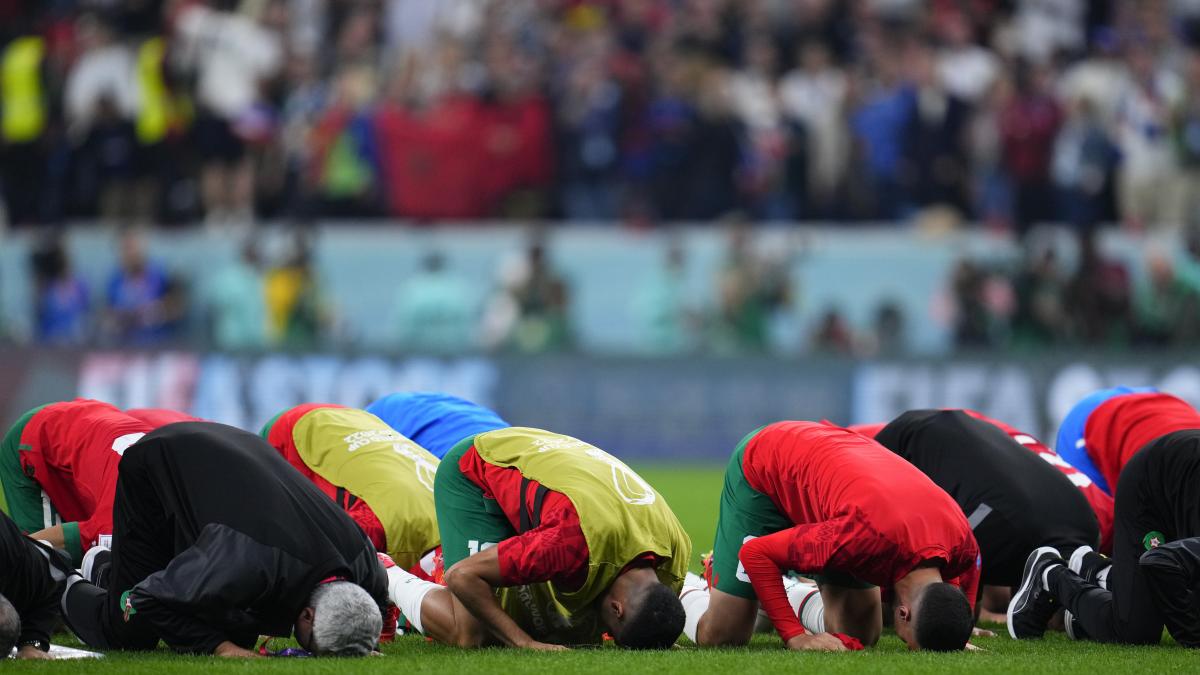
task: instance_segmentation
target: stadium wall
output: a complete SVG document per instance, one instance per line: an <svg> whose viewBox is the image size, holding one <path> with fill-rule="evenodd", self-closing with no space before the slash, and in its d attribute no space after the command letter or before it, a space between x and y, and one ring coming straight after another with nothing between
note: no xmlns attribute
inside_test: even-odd
<svg viewBox="0 0 1200 675"><path fill-rule="evenodd" d="M61 351L12 349L0 353L0 370L7 378L0 390L0 411L9 422L26 409L45 402L81 396L103 399L122 407L167 407L254 430L279 410L301 402L320 401L362 406L383 394L399 390L443 390L492 406L514 424L546 427L586 439L620 455L637 460L722 461L740 438L762 424L781 419L824 419L843 424L886 420L906 409L926 407L972 407L1051 441L1059 420L1076 400L1094 389L1117 384L1158 386L1200 405L1200 363L1160 355L1086 358L917 360L864 362L817 359L782 361L763 358L620 359L571 356L429 358L367 354L237 355L183 351Z"/></svg>

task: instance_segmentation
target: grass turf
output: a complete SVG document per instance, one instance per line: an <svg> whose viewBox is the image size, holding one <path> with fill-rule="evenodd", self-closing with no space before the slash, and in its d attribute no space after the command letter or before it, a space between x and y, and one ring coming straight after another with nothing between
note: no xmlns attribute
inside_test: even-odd
<svg viewBox="0 0 1200 675"><path fill-rule="evenodd" d="M435 672L494 673L568 673L573 672L672 673L778 672L787 669L814 669L822 673L919 672L925 675L944 673L1021 671L1023 675L1111 672L1186 671L1195 666L1194 653L1168 644L1157 647L1127 647L1071 642L1062 634L1050 634L1045 640L1020 642L1009 640L1002 627L994 627L999 636L973 640L986 651L954 654L909 653L895 635L887 634L875 648L857 653L827 654L788 653L774 635L758 635L749 647L738 649L698 649L688 646L664 653L632 653L612 648L541 654L499 649L465 651L432 644L417 636L407 636L383 647L386 658L349 660L284 659L241 662L175 655L164 649L153 653L111 653L98 661L12 662L2 665L6 672L118 673L136 675L162 672L227 673L243 672L356 673ZM721 468L640 467L638 471L666 497L695 541L694 560L711 547L722 480ZM73 638L59 636L60 643L78 647Z"/></svg>

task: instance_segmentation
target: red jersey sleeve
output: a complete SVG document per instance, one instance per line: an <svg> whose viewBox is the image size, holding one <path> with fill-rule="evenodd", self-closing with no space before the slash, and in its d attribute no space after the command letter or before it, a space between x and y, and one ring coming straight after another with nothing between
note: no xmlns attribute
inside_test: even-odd
<svg viewBox="0 0 1200 675"><path fill-rule="evenodd" d="M545 499L539 526L500 542L497 551L502 581L507 587L546 581L551 581L569 588L576 588L585 579L589 552L576 509L566 496L556 492L549 492Z"/></svg>
<svg viewBox="0 0 1200 675"><path fill-rule="evenodd" d="M741 546L739 558L761 604L783 642L806 632L797 616L792 612L781 576L792 564L789 552L791 542L798 534L796 530L811 527L803 525L754 539Z"/></svg>
<svg viewBox="0 0 1200 675"><path fill-rule="evenodd" d="M377 551L386 553L388 549L385 530L378 518L364 500L359 499L345 510L351 518L367 536Z"/></svg>

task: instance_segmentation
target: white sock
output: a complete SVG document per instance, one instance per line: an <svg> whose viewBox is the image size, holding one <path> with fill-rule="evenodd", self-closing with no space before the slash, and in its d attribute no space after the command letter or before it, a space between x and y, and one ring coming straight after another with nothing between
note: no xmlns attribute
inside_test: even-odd
<svg viewBox="0 0 1200 675"><path fill-rule="evenodd" d="M685 618L684 633L693 643L697 642L697 632L699 620L705 613L709 607L710 595L706 589L685 586L680 595L680 600L685 612Z"/></svg>
<svg viewBox="0 0 1200 675"><path fill-rule="evenodd" d="M423 599L429 592L443 587L421 579L413 575L397 566L387 569L389 598L394 602L415 630L423 633L420 615L420 611Z"/></svg>
<svg viewBox="0 0 1200 675"><path fill-rule="evenodd" d="M789 584L787 589L789 603L803 626L808 633L816 634L825 632L824 609L822 599L816 585L792 580L796 583Z"/></svg>

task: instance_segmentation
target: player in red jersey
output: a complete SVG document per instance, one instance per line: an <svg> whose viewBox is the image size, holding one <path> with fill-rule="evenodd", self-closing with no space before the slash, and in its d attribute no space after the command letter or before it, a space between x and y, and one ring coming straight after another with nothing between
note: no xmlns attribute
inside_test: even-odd
<svg viewBox="0 0 1200 675"><path fill-rule="evenodd" d="M185 422L204 421L182 412L163 408L132 408L124 410L126 414L148 424L155 429L170 424Z"/></svg>
<svg viewBox="0 0 1200 675"><path fill-rule="evenodd" d="M283 411L264 426L259 434L295 468L342 508L369 538L378 551L385 552L402 568L424 580L439 581L442 575L440 542L433 496L433 480L439 461L425 449L399 434L380 419L365 411L332 404L308 403Z"/></svg>
<svg viewBox="0 0 1200 675"><path fill-rule="evenodd" d="M1068 414L1060 427L1056 444L1056 451L1080 470L1087 474L1107 493L1114 497L1121 470L1133 456L1152 441L1169 433L1200 428L1200 412L1180 398L1153 390L1119 387L1093 393L1080 401Z"/></svg>
<svg viewBox="0 0 1200 675"><path fill-rule="evenodd" d="M737 645L749 642L760 601L779 634L790 649L843 649L853 637L867 645L875 644L882 629L881 586L892 596L896 632L913 649L956 650L965 648L973 628L972 601L977 591L979 550L966 518L954 500L912 465L864 436L826 423L780 422L751 433L736 449L727 470L713 557L710 595L685 593L686 633L700 645ZM790 570L816 578L825 605L824 626L831 634L807 634L788 600L781 574Z"/></svg>
<svg viewBox="0 0 1200 675"><path fill-rule="evenodd" d="M155 427L128 415L109 404L87 398L37 407L21 417L5 436L0 448L0 503L21 529L35 538L67 551L75 565L81 565L84 552L98 544L107 544L112 534L112 507L119 460L126 449Z"/></svg>

